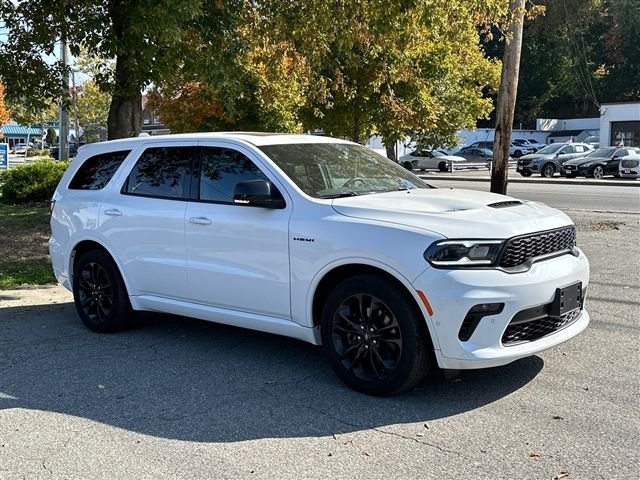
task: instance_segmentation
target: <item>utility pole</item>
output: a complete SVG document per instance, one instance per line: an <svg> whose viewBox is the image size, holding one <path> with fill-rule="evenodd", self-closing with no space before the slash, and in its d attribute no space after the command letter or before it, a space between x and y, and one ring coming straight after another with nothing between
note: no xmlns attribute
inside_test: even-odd
<svg viewBox="0 0 640 480"><path fill-rule="evenodd" d="M62 79L63 89L61 96L60 109L59 142L59 154L58 159L61 161L68 161L69 157L68 141L69 127L69 121L67 109L67 103L69 80L67 70L69 62L66 37L63 33L61 40L60 54L64 70Z"/></svg>
<svg viewBox="0 0 640 480"><path fill-rule="evenodd" d="M497 101L495 136L493 146L493 167L491 177L491 192L498 193L505 195L507 190L508 161L517 91L525 9L525 0L509 0L509 10L511 24L509 30L510 35L505 41L505 49L503 60L501 78Z"/></svg>
<svg viewBox="0 0 640 480"><path fill-rule="evenodd" d="M74 113L74 123L75 137L76 147L79 147L79 132L78 109L78 101L76 88L75 77L75 71L73 70L71 71L72 89L72 93Z"/></svg>

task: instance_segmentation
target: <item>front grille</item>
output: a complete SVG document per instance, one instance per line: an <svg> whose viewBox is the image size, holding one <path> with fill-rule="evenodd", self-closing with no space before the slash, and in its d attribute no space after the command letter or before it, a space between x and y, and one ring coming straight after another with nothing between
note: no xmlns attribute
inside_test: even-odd
<svg viewBox="0 0 640 480"><path fill-rule="evenodd" d="M583 309L577 309L558 317L547 316L530 321L521 323L510 324L505 331L502 337L502 344L505 346L511 346L522 343L534 341L564 328L575 322L581 315Z"/></svg>
<svg viewBox="0 0 640 480"><path fill-rule="evenodd" d="M528 235L513 238L508 241L500 260L499 267L508 268L518 266L533 258L565 250L570 250L576 245L576 234L574 226L554 230L546 231Z"/></svg>
<svg viewBox="0 0 640 480"><path fill-rule="evenodd" d="M566 165L564 166L565 170L577 170L577 166L575 165Z"/></svg>

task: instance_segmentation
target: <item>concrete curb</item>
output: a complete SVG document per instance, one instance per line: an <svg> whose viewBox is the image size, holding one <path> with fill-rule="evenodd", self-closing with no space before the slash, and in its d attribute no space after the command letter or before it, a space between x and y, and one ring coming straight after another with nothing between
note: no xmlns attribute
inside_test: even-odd
<svg viewBox="0 0 640 480"><path fill-rule="evenodd" d="M538 184L578 185L603 186L617 186L640 187L640 182L633 179L626 180L612 179L595 180L591 179L569 179L561 177L546 178L542 177L537 178L531 177L528 178L524 177L519 178L511 176L507 179L509 183ZM490 182L490 177L476 176L448 175L446 173L441 175L418 175L421 179L428 180L468 181L475 182Z"/></svg>

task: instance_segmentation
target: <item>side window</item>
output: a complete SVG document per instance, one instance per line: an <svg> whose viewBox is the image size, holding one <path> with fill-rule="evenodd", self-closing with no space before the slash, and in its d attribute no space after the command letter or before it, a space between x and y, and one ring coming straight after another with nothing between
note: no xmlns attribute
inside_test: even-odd
<svg viewBox="0 0 640 480"><path fill-rule="evenodd" d="M124 151L111 152L94 156L89 158L83 163L74 176L69 185L68 189L89 190L98 190L104 188L108 183L124 160L130 152L130 150Z"/></svg>
<svg viewBox="0 0 640 480"><path fill-rule="evenodd" d="M190 189L193 173L193 162L197 157L198 147L159 147L146 149L142 154L131 172L123 189L123 193L135 195L177 199L189 199Z"/></svg>
<svg viewBox="0 0 640 480"><path fill-rule="evenodd" d="M559 152L559 154L568 154L573 153L573 148L570 146L566 146L562 148L561 148Z"/></svg>
<svg viewBox="0 0 640 480"><path fill-rule="evenodd" d="M233 196L236 184L240 182L261 179L267 180L267 178L259 168L248 158L240 152L227 148L205 147L202 150L200 179L199 184L199 200L233 204Z"/></svg>
<svg viewBox="0 0 640 480"><path fill-rule="evenodd" d="M619 157L623 157L628 155L629 154L627 150L628 149L619 149L619 150L615 152L614 156Z"/></svg>
<svg viewBox="0 0 640 480"><path fill-rule="evenodd" d="M574 149L576 153L581 153L585 152L585 147L581 145L576 145L575 144Z"/></svg>

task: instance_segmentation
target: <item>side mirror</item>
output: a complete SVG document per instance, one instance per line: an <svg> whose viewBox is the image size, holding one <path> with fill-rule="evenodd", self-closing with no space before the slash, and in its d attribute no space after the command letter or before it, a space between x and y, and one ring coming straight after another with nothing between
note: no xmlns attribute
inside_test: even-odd
<svg viewBox="0 0 640 480"><path fill-rule="evenodd" d="M274 185L268 180L252 180L237 183L234 190L233 202L238 205L260 207L274 209L283 209L286 205L283 196Z"/></svg>

